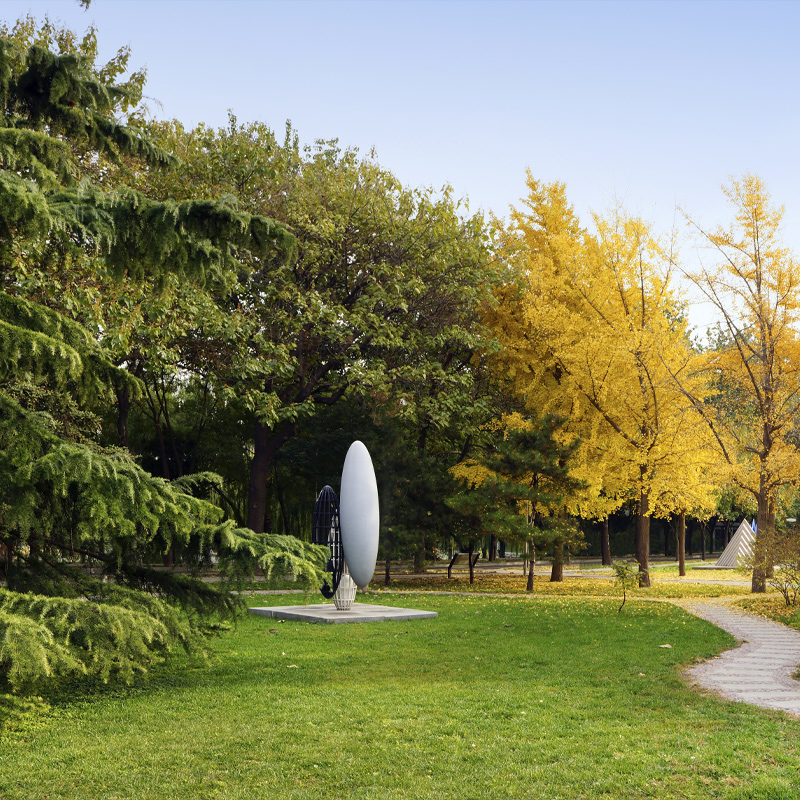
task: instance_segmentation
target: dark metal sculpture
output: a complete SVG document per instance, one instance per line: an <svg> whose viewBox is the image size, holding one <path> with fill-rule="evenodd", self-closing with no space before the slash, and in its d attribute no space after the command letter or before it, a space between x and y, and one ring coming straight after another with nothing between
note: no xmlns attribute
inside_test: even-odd
<svg viewBox="0 0 800 800"><path fill-rule="evenodd" d="M323 596L330 600L334 595L342 578L345 563L341 539L339 516L339 503L337 495L331 487L326 485L320 492L315 503L312 519L312 543L328 546L331 553L327 566L327 571L333 573L330 583L326 580L321 589Z"/></svg>

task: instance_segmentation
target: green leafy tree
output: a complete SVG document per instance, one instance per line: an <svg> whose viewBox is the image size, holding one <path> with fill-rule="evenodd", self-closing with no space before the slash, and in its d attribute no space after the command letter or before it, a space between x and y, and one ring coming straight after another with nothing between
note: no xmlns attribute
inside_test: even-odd
<svg viewBox="0 0 800 800"><path fill-rule="evenodd" d="M199 329L193 341L211 342L214 392L238 409L249 430L252 447L248 492L248 526L263 531L268 514L268 494L274 458L316 412L352 394L418 426L422 437L463 417L465 403L476 404L472 358L488 342L476 314L496 279L486 226L480 216L466 217L447 191L439 196L428 190L408 190L373 157L362 158L354 151L323 142L301 153L290 130L282 146L267 127L259 124L239 125L233 117L228 128L215 131L203 126L188 132L176 123L155 126L155 137L183 157L180 169L161 178L141 174L153 197L180 199L201 186L217 198L235 194L248 213L268 214L291 229L297 241L296 256L279 266L241 271L230 295L216 297L223 314Z"/></svg>

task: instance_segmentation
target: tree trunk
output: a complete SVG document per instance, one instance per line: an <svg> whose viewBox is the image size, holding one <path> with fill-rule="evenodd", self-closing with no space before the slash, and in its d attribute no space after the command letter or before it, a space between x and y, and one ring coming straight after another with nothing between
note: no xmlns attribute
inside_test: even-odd
<svg viewBox="0 0 800 800"><path fill-rule="evenodd" d="M425 573L425 551L426 545L424 532L421 535L421 540L414 554L414 568L416 573Z"/></svg>
<svg viewBox="0 0 800 800"><path fill-rule="evenodd" d="M8 570L12 562L14 542L0 542L0 580L7 580Z"/></svg>
<svg viewBox="0 0 800 800"><path fill-rule="evenodd" d="M291 535L291 526L287 508L282 487L277 477L277 470L273 475L274 485L283 524L283 531L284 535Z"/></svg>
<svg viewBox="0 0 800 800"><path fill-rule="evenodd" d="M680 515L677 536L677 544L679 568L679 576L686 576L685 555L686 521L685 512L683 510Z"/></svg>
<svg viewBox="0 0 800 800"><path fill-rule="evenodd" d="M609 517L606 517L603 521L603 525L601 537L602 564L605 566L612 566L612 561L610 551Z"/></svg>
<svg viewBox="0 0 800 800"><path fill-rule="evenodd" d="M162 477L167 480L171 480L169 465L163 433L162 426L158 423L156 423L156 429L158 437L160 455L162 466Z"/></svg>
<svg viewBox="0 0 800 800"><path fill-rule="evenodd" d="M271 460L275 453L291 438L296 434L297 428L295 423L288 423L274 433L268 426L257 421L254 426L254 450L251 462L248 491L248 506L247 527L258 533L264 533L267 513L267 482L270 472Z"/></svg>
<svg viewBox="0 0 800 800"><path fill-rule="evenodd" d="M530 548L531 553L528 562L528 567L526 591L532 592L534 587L535 565L535 548L526 542L525 546L527 552Z"/></svg>
<svg viewBox="0 0 800 800"><path fill-rule="evenodd" d="M671 531L669 525L663 525L663 532L664 544L663 553L665 558L670 555L669 550L669 538Z"/></svg>
<svg viewBox="0 0 800 800"><path fill-rule="evenodd" d="M468 553L469 569L469 582L471 586L474 582L474 567L473 562L474 546L474 542L470 540Z"/></svg>
<svg viewBox="0 0 800 800"><path fill-rule="evenodd" d="M768 531L769 509L770 501L762 474L759 493L757 497L758 508L756 520L756 533L753 548L753 558L754 566L751 587L752 593L762 593L766 592L767 563L766 540Z"/></svg>
<svg viewBox="0 0 800 800"><path fill-rule="evenodd" d="M649 570L650 526L649 503L649 494L645 491L641 491L638 511L636 521L636 557L639 567L639 587L647 587L651 586Z"/></svg>
<svg viewBox="0 0 800 800"><path fill-rule="evenodd" d="M550 582L563 582L564 547L563 541L558 540L554 543L553 558L551 573Z"/></svg>
<svg viewBox="0 0 800 800"><path fill-rule="evenodd" d="M496 560L497 538L495 534L491 534L490 541L488 561L492 562Z"/></svg>
<svg viewBox="0 0 800 800"><path fill-rule="evenodd" d="M702 522L700 527L701 539L701 560L705 561L706 555L706 523Z"/></svg>
<svg viewBox="0 0 800 800"><path fill-rule="evenodd" d="M390 559L387 554L385 561L384 578L384 585L386 586L390 585L391 576L390 575Z"/></svg>

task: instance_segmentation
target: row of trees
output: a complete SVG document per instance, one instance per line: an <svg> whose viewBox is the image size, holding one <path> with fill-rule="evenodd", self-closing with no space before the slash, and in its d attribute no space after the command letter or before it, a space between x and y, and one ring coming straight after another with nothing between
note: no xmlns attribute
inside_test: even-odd
<svg viewBox="0 0 800 800"><path fill-rule="evenodd" d="M515 212L502 249L508 260L521 266L518 279L501 287L499 304L488 311L487 321L501 343L491 361L529 408L559 415L565 422L560 440L577 448L572 474L584 480L584 490L570 494L566 505L571 514L600 518L634 498L637 510L636 549L641 585L648 585L649 523L651 516L711 516L723 498L723 490L747 492L757 508L758 532L752 590L763 591L771 560L763 544L775 530L778 505L792 501L791 489L798 483L797 413L800 402L800 355L797 323L800 268L791 253L779 245L782 209L774 207L760 178L749 175L731 182L725 191L734 211L731 227L708 231L688 217L712 257L696 271L682 270L675 249L657 240L647 225L616 208L607 218L595 214L590 231L581 226L566 198L563 184L542 184L529 175L526 208ZM702 347L690 339L683 297L676 291L674 277L681 270L720 313L716 340Z"/></svg>

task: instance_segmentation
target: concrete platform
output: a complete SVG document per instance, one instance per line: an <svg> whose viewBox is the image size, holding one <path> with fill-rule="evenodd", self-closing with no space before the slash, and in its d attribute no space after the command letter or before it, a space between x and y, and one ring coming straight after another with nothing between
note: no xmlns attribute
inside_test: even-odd
<svg viewBox="0 0 800 800"><path fill-rule="evenodd" d="M439 615L435 612L402 608L364 604L354 602L349 611L338 611L333 603L327 603L303 606L296 605L290 606L250 607L250 613L275 619L330 624L389 621L405 621L430 618L435 618Z"/></svg>

